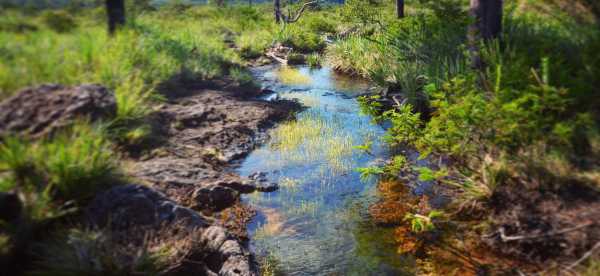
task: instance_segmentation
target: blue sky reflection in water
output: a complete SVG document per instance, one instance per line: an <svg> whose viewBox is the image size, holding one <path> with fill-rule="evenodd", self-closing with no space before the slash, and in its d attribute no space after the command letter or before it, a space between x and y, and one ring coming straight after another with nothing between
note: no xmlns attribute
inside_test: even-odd
<svg viewBox="0 0 600 276"><path fill-rule="evenodd" d="M393 242L385 239L394 230L377 227L368 220L367 210L369 203L375 200L375 181L362 182L355 168L381 164L387 155L387 146L380 140L385 131L379 126L371 123L370 117L358 114L359 107L354 96L367 88L365 83L336 75L328 68L312 70L305 67L256 70L257 78L263 86L276 92L281 98L296 99L307 106L294 120L280 124L270 132L271 138L267 143L249 155L237 171L242 175L247 176L255 172L266 172L269 180L280 184L280 191L264 194L257 193L245 196L246 200L258 210L258 214L249 227L253 250L259 255L270 255L286 275L411 275L411 260L396 255ZM372 142L371 155L352 147Z"/></svg>

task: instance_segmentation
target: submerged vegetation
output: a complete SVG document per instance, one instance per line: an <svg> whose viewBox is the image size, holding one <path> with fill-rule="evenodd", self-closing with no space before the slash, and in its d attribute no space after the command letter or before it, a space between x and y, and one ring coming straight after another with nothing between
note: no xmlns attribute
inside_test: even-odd
<svg viewBox="0 0 600 276"><path fill-rule="evenodd" d="M124 159L155 137L153 113L177 92L191 84L208 86L221 81L244 87L256 85L247 67L259 65L273 47L290 47L286 60L290 64L305 63L312 69L324 67L371 82L376 88L358 99L362 111L387 127L383 138L395 154L385 163L356 169L363 181L379 178L380 201L369 208L374 222L393 228L398 253L419 255L419 272L446 274L446 268L430 263L440 258L439 244L448 241L444 252L494 251L532 272L547 264L554 265L546 271L574 270L594 276L598 269L600 186L600 90L600 7L593 1L526 0L504 1L501 32L495 37L473 31L474 21L464 0L406 0L405 17L400 19L392 0L348 0L339 6L312 2L296 22L274 22L272 5L247 3L191 5L179 0L155 7L147 1L127 1L128 20L113 33L107 32L105 6L94 4L37 8L2 5L0 12L0 100L8 99L24 88L49 83L68 85L99 83L114 92L116 116L100 121L82 119L38 140L12 133L0 137L0 193L16 214L0 216L0 264L24 272L47 274L120 272L125 273L164 273L173 262L183 262L183 253L171 251L168 239L154 232L148 241L138 241L139 258L123 261L129 242L104 230L64 227L80 217L82 210L95 194L128 179ZM315 109L275 128L268 146L298 166L324 159L319 175L306 175L313 178L351 173L354 152L370 155L373 141L355 141L342 115ZM448 205L432 207L428 197L412 195L406 187L414 183L433 183L440 193L452 199ZM314 81L291 67L283 66L275 72L280 83L302 85ZM315 217L323 197L288 208L287 215ZM319 99L308 93L281 94L283 99L294 99L307 107L320 107ZM292 194L302 189L300 179L284 178L278 185ZM277 260L270 255L262 260L265 275L277 275ZM286 1L288 15L304 6ZM483 260L468 267L473 271L491 264ZM96 253L87 261L79 250ZM85 262L99 262L103 268L87 267ZM447 232L466 233L463 241ZM263 234L275 231L268 225L261 228ZM482 249L483 240L491 250Z"/></svg>

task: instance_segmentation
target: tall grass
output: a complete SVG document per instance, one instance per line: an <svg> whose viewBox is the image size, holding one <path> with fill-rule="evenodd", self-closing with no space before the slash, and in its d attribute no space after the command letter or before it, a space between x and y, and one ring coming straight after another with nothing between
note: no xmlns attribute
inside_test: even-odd
<svg viewBox="0 0 600 276"><path fill-rule="evenodd" d="M96 192L116 183L118 178L115 154L112 150L111 143L107 141L101 129L84 123L79 123L50 139L34 142L30 142L19 138L9 137L4 140L0 146L0 167L11 175L3 177L4 181L12 184L3 186L4 191L17 191L24 194L26 207L30 205L33 218L42 218L48 215L53 216L47 206L40 206L37 201L41 200L49 204L52 200L58 202L68 200L81 201L91 196Z"/></svg>

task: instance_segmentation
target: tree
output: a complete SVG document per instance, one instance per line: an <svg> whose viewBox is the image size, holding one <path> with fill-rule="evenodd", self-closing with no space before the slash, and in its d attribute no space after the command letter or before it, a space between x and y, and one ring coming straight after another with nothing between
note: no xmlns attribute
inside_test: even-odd
<svg viewBox="0 0 600 276"><path fill-rule="evenodd" d="M474 21L469 27L469 50L471 54L471 66L476 69L483 69L484 65L480 56L478 44L481 39L488 41L499 37L502 30L503 0L470 0L470 14Z"/></svg>
<svg viewBox="0 0 600 276"><path fill-rule="evenodd" d="M125 5L124 0L106 0L106 9L108 17L108 30L111 35L116 31L116 29L125 24Z"/></svg>
<svg viewBox="0 0 600 276"><path fill-rule="evenodd" d="M295 17L290 14L286 15L282 13L281 12L281 7L280 0L274 0L274 7L275 19L277 23L278 23L282 21L285 23L292 23L298 21L307 7L318 4L319 0L316 0L303 3L300 9L296 12Z"/></svg>
<svg viewBox="0 0 600 276"><path fill-rule="evenodd" d="M397 18L403 18L405 16L404 9L404 0L396 0L396 6L397 14Z"/></svg>
<svg viewBox="0 0 600 276"><path fill-rule="evenodd" d="M280 23L281 19L281 7L280 0L274 0L274 11L275 19L276 23Z"/></svg>
<svg viewBox="0 0 600 276"><path fill-rule="evenodd" d="M503 0L470 0L470 14L475 20L471 28L476 34L476 35L485 40L490 40L498 37L502 30Z"/></svg>

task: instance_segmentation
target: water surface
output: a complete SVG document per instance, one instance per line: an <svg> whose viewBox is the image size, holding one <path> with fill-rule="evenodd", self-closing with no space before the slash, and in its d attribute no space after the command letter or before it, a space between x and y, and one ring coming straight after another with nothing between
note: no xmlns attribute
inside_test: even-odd
<svg viewBox="0 0 600 276"><path fill-rule="evenodd" d="M369 219L367 208L376 199L375 180L362 181L355 168L381 164L388 156L387 145L380 140L385 131L367 116L358 114L359 108L355 96L364 92L369 87L362 81L337 75L327 68L312 70L306 67L292 68L260 68L255 72L258 80L276 94L270 96L297 100L307 107L291 121L282 123L270 132L270 140L247 157L237 171L244 177L256 172L264 172L269 180L280 184L280 189L272 193L254 193L243 198L258 210L258 214L249 227L251 238L251 247L257 255L267 257L276 268L287 275L412 275L412 259L397 255L390 229L377 227ZM367 153L353 147L371 143L371 150Z"/></svg>

